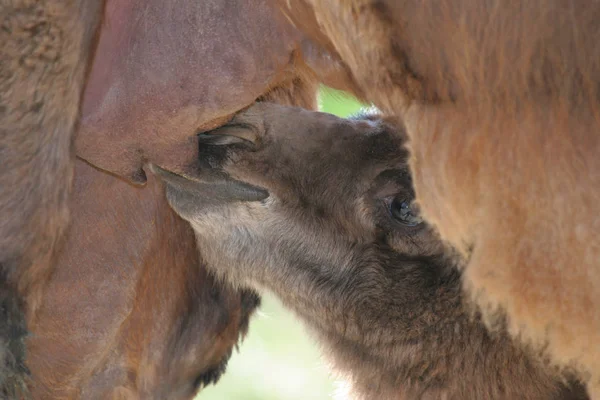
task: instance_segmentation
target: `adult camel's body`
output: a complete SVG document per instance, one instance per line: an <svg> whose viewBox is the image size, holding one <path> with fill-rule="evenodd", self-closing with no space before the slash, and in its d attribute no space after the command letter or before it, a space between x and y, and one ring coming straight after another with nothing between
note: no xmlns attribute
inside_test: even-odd
<svg viewBox="0 0 600 400"><path fill-rule="evenodd" d="M600 8L595 1L572 2L560 0L511 1L447 1L293 0L279 2L296 24L344 61L359 89L358 93L387 113L402 115L407 125L417 199L426 218L437 227L443 238L460 250L468 261L464 275L464 285L489 320L500 312L507 316L512 334L543 349L557 365L577 368L597 398L600 394L600 217L600 121L599 115L600 48L596 39L600 34ZM305 13L312 18L296 18Z"/></svg>

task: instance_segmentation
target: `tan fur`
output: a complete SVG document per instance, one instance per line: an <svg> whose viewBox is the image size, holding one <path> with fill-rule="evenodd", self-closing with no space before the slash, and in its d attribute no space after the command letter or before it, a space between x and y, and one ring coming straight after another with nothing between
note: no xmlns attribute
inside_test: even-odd
<svg viewBox="0 0 600 400"><path fill-rule="evenodd" d="M320 40L329 44L347 65L366 98L387 112L404 116L407 125L417 197L426 218L437 227L443 238L462 251L469 261L464 274L465 287L489 318L500 309L507 314L511 333L539 347L545 347L556 364L576 366L594 387L600 383L600 220L598 216L600 195L600 157L598 91L600 76L600 49L598 45L600 9L596 1L573 2L558 0L468 2L452 1L293 0L281 3L290 16L309 5L320 25L305 28L309 32L319 31Z"/></svg>
<svg viewBox="0 0 600 400"><path fill-rule="evenodd" d="M24 329L20 307L26 308L31 315L38 307L47 278L51 271L52 260L68 221L67 203L73 171L72 142L87 65L92 51L94 35L103 1L18 1L0 1L0 266L0 294L3 310L0 323L2 354L0 360L0 394L8 396L4 387L6 375L24 371L6 371L12 368L21 368L24 349L11 342L20 341ZM5 330L4 325L13 325Z"/></svg>
<svg viewBox="0 0 600 400"><path fill-rule="evenodd" d="M402 126L389 124L372 117L362 120L342 120L331 115L261 103L234 118L230 124L200 138L200 164L194 175L185 178L159 168L154 168L167 182L167 198L176 211L192 224L198 239L198 246L210 270L236 286L271 290L304 321L316 336L337 371L351 383L351 398L379 400L398 399L586 399L585 393L579 385L563 385L561 376L531 353L514 344L504 330L491 336L477 316L473 317L460 292L460 277L453 255L447 254L436 233L424 223L410 228L393 219L388 206L394 197L410 202L413 198Z"/></svg>

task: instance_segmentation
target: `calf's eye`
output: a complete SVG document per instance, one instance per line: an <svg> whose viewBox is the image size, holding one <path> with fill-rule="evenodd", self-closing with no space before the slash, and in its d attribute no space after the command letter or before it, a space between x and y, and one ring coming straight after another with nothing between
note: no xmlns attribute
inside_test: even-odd
<svg viewBox="0 0 600 400"><path fill-rule="evenodd" d="M390 204L390 210L393 218L399 222L407 226L414 226L418 225L422 222L422 218L418 214L418 213L411 208L411 201L399 197L395 197Z"/></svg>

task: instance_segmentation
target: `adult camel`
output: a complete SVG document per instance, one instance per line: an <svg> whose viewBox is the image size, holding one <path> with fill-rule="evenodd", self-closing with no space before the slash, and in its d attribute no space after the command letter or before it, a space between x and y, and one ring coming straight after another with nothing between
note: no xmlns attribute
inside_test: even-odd
<svg viewBox="0 0 600 400"><path fill-rule="evenodd" d="M195 230L199 250L208 268L223 280L240 287L270 291L306 325L346 390L336 399L373 400L471 399L588 400L584 386L568 379L513 339L502 329L491 335L462 293L456 255L446 250L436 234L410 205L414 197L404 144L406 137L401 120L368 115L345 119L297 108L259 102L237 116L228 124L200 137L201 162L194 180L154 167L166 184L168 202Z"/></svg>

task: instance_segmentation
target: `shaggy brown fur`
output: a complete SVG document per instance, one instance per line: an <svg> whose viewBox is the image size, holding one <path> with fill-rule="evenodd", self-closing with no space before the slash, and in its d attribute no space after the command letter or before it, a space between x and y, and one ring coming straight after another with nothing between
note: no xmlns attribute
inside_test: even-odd
<svg viewBox="0 0 600 400"><path fill-rule="evenodd" d="M426 218L437 227L443 238L462 251L469 261L464 274L465 286L488 318L499 309L506 311L511 333L546 349L548 353L559 365L575 365L594 387L600 383L600 177L600 120L599 116L600 48L600 8L597 1L537 0L493 1L323 0L281 0L291 19L301 12L312 12L318 25L303 26L343 59L365 97L387 112L403 116L406 122L417 198ZM307 19L295 21L302 26Z"/></svg>
<svg viewBox="0 0 600 400"><path fill-rule="evenodd" d="M560 376L527 352L515 346L505 333L490 335L478 318L473 320L461 296L458 269L433 231L417 219L411 227L392 216L394 199L410 204L414 198L401 128L374 119L345 121L329 115L262 103L235 117L231 124L200 138L200 166L194 177L185 178L158 168L154 169L167 181L167 198L176 211L192 224L198 239L198 246L209 268L225 280L239 287L265 288L277 294L315 333L339 371L349 379L355 399L567 399L586 398L581 386L563 386Z"/></svg>
<svg viewBox="0 0 600 400"><path fill-rule="evenodd" d="M37 307L44 284L50 271L53 256L67 223L67 199L71 185L73 160L72 141L87 64L91 51L95 29L100 16L102 1L37 1L0 1L0 264L0 397L13 396L15 390L20 390L24 355L23 335L26 331L21 309L28 308L31 312Z"/></svg>

